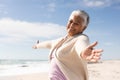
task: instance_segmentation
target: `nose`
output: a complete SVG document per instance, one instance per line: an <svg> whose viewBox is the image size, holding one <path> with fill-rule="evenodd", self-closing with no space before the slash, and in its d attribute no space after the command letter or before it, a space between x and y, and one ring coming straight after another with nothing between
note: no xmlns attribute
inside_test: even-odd
<svg viewBox="0 0 120 80"><path fill-rule="evenodd" d="M70 27L73 27L74 25L73 21L70 25Z"/></svg>

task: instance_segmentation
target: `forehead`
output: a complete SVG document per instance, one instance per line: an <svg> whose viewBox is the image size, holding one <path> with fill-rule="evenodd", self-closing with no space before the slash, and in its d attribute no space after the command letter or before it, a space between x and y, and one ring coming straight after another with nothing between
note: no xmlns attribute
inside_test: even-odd
<svg viewBox="0 0 120 80"><path fill-rule="evenodd" d="M79 23L83 22L83 18L78 15L72 15L74 14L70 15L69 20L72 20Z"/></svg>

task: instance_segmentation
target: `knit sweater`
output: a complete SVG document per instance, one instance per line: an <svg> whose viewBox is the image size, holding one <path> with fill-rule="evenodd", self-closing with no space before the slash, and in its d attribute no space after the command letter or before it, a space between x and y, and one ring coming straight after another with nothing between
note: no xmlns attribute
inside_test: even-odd
<svg viewBox="0 0 120 80"><path fill-rule="evenodd" d="M36 47L43 48L48 48L50 49L50 53L52 53L53 49L57 48L55 49L57 49L55 55L56 62L58 66L63 73L67 79L68 80L88 80L87 64L85 60L83 59L82 58L80 55L83 50L89 45L89 39L86 35L82 34L78 34L80 35L77 35L70 37L66 39L62 42L61 42L63 38L60 38L56 40L43 42L39 43L40 44Z"/></svg>

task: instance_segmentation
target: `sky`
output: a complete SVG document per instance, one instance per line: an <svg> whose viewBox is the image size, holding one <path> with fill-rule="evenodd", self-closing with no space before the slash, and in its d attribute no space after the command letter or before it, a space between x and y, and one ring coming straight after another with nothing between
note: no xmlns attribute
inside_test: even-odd
<svg viewBox="0 0 120 80"><path fill-rule="evenodd" d="M94 48L99 48L105 50L102 54L101 59L105 60L108 59L120 59L120 34L119 36L120 28L120 0L0 0L0 59L35 59L46 60L48 57L49 50L47 49L32 49L32 47L36 42L38 40L43 41L55 39L64 36L66 33L66 26L68 19L70 15L73 10L84 10L89 14L90 18L90 22L87 29L86 29L84 33L88 35L90 39L90 43L93 43L94 41L98 41L98 45Z"/></svg>

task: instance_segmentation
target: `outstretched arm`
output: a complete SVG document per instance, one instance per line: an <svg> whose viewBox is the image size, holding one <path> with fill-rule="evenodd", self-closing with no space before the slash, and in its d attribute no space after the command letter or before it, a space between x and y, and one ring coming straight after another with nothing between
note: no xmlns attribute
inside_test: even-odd
<svg viewBox="0 0 120 80"><path fill-rule="evenodd" d="M94 49L94 48L98 43L99 42L95 42L89 45L87 46L89 47L87 47L82 51L81 56L82 58L87 60L88 61L92 62L96 62L100 59L101 55L102 54L100 53L104 51L101 49Z"/></svg>
<svg viewBox="0 0 120 80"><path fill-rule="evenodd" d="M40 42L39 41L38 39L37 43L32 46L32 48L36 49L41 48L49 48L50 49L52 45L52 41L48 41Z"/></svg>

